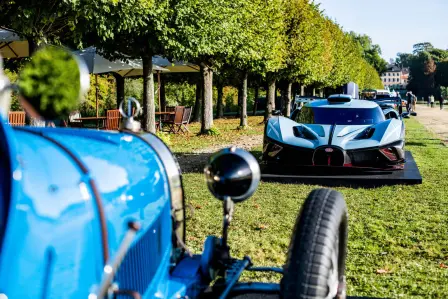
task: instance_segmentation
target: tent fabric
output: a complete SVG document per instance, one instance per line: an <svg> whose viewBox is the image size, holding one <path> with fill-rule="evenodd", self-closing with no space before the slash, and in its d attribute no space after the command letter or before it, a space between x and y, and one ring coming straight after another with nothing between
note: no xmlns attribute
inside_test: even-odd
<svg viewBox="0 0 448 299"><path fill-rule="evenodd" d="M187 62L179 61L170 62L169 60L163 57L159 56L154 56L152 59L153 64L153 71L164 73L166 72L175 73L182 73L199 72L199 66ZM124 77L128 77L141 76L143 75L142 64L142 59L135 59L137 60L132 60L132 62L141 66L138 69L137 67L131 70L124 70L115 72ZM158 66L163 69L158 69L154 67L154 66Z"/></svg>
<svg viewBox="0 0 448 299"><path fill-rule="evenodd" d="M118 73L123 76L127 74L133 73L132 74L127 76L139 76L133 74L138 72L142 73L142 65L141 60L131 60L127 63L119 60L111 61L98 54L95 47L90 47L82 50L74 51L75 55L83 59L87 66L89 73L96 74L114 72ZM168 70L157 65L153 65L153 72L167 72Z"/></svg>
<svg viewBox="0 0 448 299"><path fill-rule="evenodd" d="M3 29L0 29L0 55L4 58L20 58L29 56L29 46L27 41L23 39L15 33L11 31Z"/></svg>

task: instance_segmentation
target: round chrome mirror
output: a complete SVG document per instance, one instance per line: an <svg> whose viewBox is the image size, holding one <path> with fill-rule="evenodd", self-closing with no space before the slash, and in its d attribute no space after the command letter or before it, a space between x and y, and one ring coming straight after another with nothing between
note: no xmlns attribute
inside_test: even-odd
<svg viewBox="0 0 448 299"><path fill-rule="evenodd" d="M235 202L241 202L247 199L255 192L260 180L260 170L258 162L251 154L244 150L233 147L231 148L223 149L212 156L206 166L204 171L208 187L211 193L217 198L221 200L229 198Z"/></svg>
<svg viewBox="0 0 448 299"><path fill-rule="evenodd" d="M78 107L81 98L88 90L90 82L89 76L86 65L69 51L60 47L48 46L37 51L32 57L30 62L25 66L20 75L18 83L18 88L22 103L25 109L34 117L42 117L46 119L56 119L66 117Z"/></svg>

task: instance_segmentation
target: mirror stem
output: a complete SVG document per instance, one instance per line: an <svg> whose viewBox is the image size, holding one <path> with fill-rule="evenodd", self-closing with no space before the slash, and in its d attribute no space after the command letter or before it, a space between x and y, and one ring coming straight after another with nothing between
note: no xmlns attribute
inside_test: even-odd
<svg viewBox="0 0 448 299"><path fill-rule="evenodd" d="M222 241L222 245L225 249L227 246L228 228L232 219L234 208L234 203L231 199L230 197L226 197L224 201L223 202L223 230Z"/></svg>

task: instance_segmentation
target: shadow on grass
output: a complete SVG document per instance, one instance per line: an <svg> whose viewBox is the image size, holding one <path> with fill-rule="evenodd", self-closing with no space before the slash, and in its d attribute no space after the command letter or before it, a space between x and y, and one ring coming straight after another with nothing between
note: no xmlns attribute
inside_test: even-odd
<svg viewBox="0 0 448 299"><path fill-rule="evenodd" d="M422 142L415 142L411 141L413 142L406 142L406 146L419 146L426 147L427 145L426 143Z"/></svg>
<svg viewBox="0 0 448 299"><path fill-rule="evenodd" d="M175 155L177 159L182 172L183 173L203 173L204 169L205 166L208 161L209 157L214 153L203 153L199 154L185 153L177 153Z"/></svg>

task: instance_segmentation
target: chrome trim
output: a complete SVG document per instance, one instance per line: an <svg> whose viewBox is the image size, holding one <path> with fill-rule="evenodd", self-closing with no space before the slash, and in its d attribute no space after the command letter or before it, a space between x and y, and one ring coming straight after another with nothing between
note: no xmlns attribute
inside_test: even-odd
<svg viewBox="0 0 448 299"><path fill-rule="evenodd" d="M236 155L243 159L248 165L251 170L252 174L252 179L250 187L246 193L236 197L230 198L235 202L239 202L243 201L253 195L257 188L260 181L261 175L259 164L254 156L248 152L242 149L234 147L223 149L212 156L210 162L208 163L209 165L212 161L221 156L230 154L232 155ZM224 200L226 196L216 197L221 200ZM208 165L207 165L204 170L205 173L208 169Z"/></svg>
<svg viewBox="0 0 448 299"><path fill-rule="evenodd" d="M176 248L183 248L183 244L178 244L180 243L175 235L180 236L181 241L185 244L186 229L185 220L185 205L183 188L181 171L176 158L162 140L155 135L149 133L141 134L137 134L127 131L123 133L137 137L149 145L158 155L165 169L167 175L171 198L171 214L175 221L175 225L180 225L177 227L173 227L174 232L173 235L173 246Z"/></svg>

